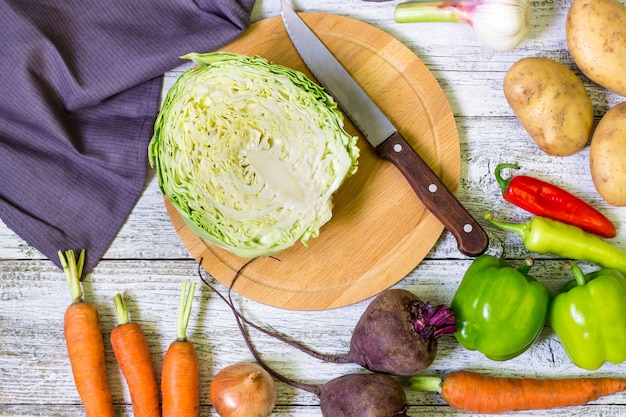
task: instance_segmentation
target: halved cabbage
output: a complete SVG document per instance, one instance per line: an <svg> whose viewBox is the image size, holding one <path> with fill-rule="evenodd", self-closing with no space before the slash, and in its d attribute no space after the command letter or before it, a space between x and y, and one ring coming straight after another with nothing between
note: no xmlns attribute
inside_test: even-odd
<svg viewBox="0 0 626 417"><path fill-rule="evenodd" d="M241 257L249 258L274 254L291 246L299 239L305 246L310 238L318 237L320 227L330 220L332 212L332 196L345 179L356 172L359 150L356 144L357 138L348 134L343 128L343 117L333 99L302 73L270 62L263 58L223 52L189 54L183 57L194 61L197 66L183 73L168 92L156 121L154 135L149 146L150 164L157 169L159 186L176 208L187 225L196 235Z"/></svg>

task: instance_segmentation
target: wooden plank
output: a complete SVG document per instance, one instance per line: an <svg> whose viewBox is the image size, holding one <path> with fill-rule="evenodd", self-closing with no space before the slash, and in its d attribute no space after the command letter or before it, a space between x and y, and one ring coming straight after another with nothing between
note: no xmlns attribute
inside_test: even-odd
<svg viewBox="0 0 626 417"><path fill-rule="evenodd" d="M477 216L490 209L503 219L522 222L531 216L503 201L492 174L498 162L519 162L522 172L554 182L590 202L618 224L618 235L612 242L626 251L626 210L608 206L596 193L589 174L588 148L568 158L551 158L538 150L516 120L501 91L501 82L508 68L521 57L542 55L554 58L576 70L564 40L564 23L569 1L543 2L533 1L533 25L528 37L516 50L498 54L481 46L466 24L394 24L393 15L394 2L364 2L360 0L321 0L307 4L296 2L296 10L341 14L373 24L402 41L422 60L438 80L455 115L461 150L461 173L457 197ZM85 415L74 388L62 334L62 315L70 300L64 275L38 252L0 222L0 415L17 417L62 415L71 417ZM105 339L115 323L111 298L119 290L127 297L134 318L145 327L159 374L162 355L174 335L175 319L181 280L197 278L197 265L177 235L168 216L152 170L144 193L102 262L85 281L85 293L101 308ZM546 326L539 339L525 354L506 362L494 362L460 347L451 335L440 339L438 357L425 374L442 374L455 369L467 368L497 374L559 377L588 374L597 376L626 374L626 365L606 365L594 372L586 372L572 365L552 331ZM249 318L326 353L346 352L352 329L369 300L342 308L316 312L301 312L273 308L235 295L236 303ZM190 335L198 347L203 366L202 416L214 416L208 396L208 384L217 370L231 363L251 359L225 305L207 287L199 286L194 303ZM435 303L448 303L471 260L458 254L453 237L444 232L422 263L397 285ZM266 361L288 376L309 383L321 383L345 373L361 371L356 365L334 365L314 360L258 332L250 332ZM601 399L588 406L529 413L515 413L510 416L567 416L610 417L626 415L626 395L622 393ZM313 417L321 416L316 396L278 383L279 396L274 416ZM437 394L408 392L409 414L432 417L468 415L448 408ZM554 291L570 277L562 259L538 254L533 273ZM489 252L516 262L528 255L518 237L486 227L492 241ZM129 396L107 342L107 365L119 416L132 416ZM592 97L596 118L625 98L608 93L582 77ZM278 1L257 0L252 20L278 15ZM164 90L168 89L185 66L166 75Z"/></svg>

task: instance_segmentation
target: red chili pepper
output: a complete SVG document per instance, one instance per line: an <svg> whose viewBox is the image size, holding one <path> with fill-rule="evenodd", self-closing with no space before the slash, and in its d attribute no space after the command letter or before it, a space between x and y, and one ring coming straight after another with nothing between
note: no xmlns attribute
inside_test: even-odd
<svg viewBox="0 0 626 417"><path fill-rule="evenodd" d="M546 217L576 226L580 228L607 238L616 237L616 229L614 224L604 215L584 201L557 186L529 176L520 175L507 179L502 178L500 171L505 168L520 169L515 164L499 164L496 168L494 173L505 200L533 214Z"/></svg>

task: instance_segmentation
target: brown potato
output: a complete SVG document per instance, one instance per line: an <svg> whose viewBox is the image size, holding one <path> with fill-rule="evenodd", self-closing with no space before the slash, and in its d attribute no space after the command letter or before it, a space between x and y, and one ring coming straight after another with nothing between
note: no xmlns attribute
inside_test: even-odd
<svg viewBox="0 0 626 417"><path fill-rule="evenodd" d="M626 64L626 6L616 0L573 0L566 19L566 38L568 47L575 62L580 69L587 77L601 86L626 97L626 79L623 68Z"/></svg>
<svg viewBox="0 0 626 417"><path fill-rule="evenodd" d="M593 124L593 105L585 87L580 79L566 66L551 59L540 57L528 57L520 60L513 65L505 75L503 84L505 97L522 125L541 150L550 155L559 156L571 155L583 149L591 137Z"/></svg>
<svg viewBox="0 0 626 417"><path fill-rule="evenodd" d="M590 170L595 187L602 198L611 205L620 207L626 205L626 102L622 102L607 111L598 124L592 138L590 148Z"/></svg>

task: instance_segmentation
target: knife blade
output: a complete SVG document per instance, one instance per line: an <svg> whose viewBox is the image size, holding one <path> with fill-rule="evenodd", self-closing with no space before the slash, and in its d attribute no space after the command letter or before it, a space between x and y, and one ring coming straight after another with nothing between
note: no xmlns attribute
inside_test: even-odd
<svg viewBox="0 0 626 417"><path fill-rule="evenodd" d="M485 231L405 139L392 123L310 28L289 6L285 0L281 0L281 16L287 32L298 53L317 80L336 101L374 148L378 156L394 164L401 172L424 205L455 237L459 251L467 256L478 256L487 250L489 240Z"/></svg>

